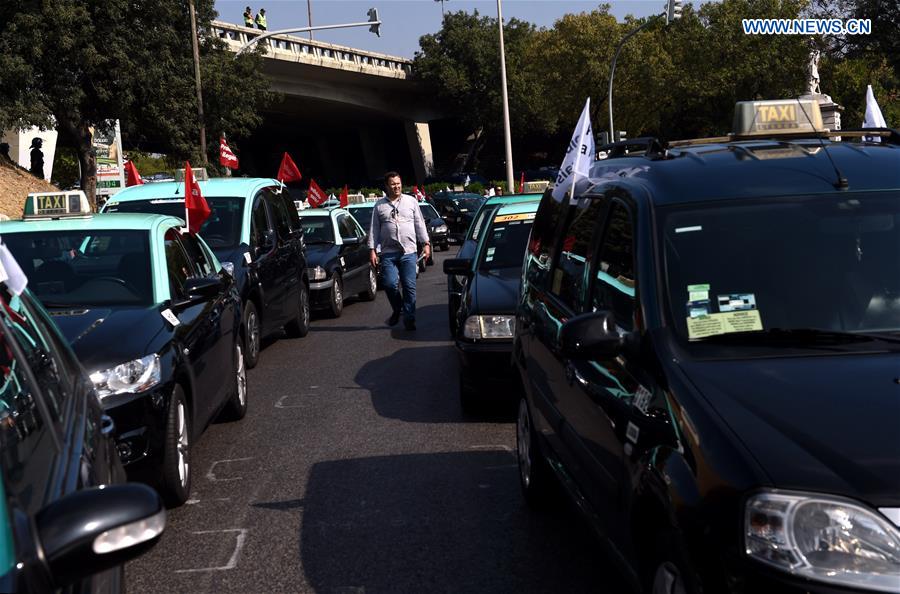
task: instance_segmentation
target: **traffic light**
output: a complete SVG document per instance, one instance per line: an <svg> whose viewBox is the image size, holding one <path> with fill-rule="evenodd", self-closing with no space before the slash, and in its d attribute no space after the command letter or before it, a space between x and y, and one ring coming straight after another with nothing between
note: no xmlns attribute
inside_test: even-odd
<svg viewBox="0 0 900 594"><path fill-rule="evenodd" d="M666 9L666 24L669 24L673 21L681 18L682 14L682 0L667 0Z"/></svg>
<svg viewBox="0 0 900 594"><path fill-rule="evenodd" d="M377 8L370 8L367 13L368 17L369 17L368 21L374 23L369 27L369 31L376 34L376 36L380 37L380 28L381 24L379 19L378 14Z"/></svg>

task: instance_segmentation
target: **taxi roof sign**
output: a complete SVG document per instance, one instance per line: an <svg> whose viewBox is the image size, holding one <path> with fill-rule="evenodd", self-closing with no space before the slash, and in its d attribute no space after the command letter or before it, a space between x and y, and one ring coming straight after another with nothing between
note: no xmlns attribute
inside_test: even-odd
<svg viewBox="0 0 900 594"><path fill-rule="evenodd" d="M781 100L743 101L736 104L733 126L733 136L769 136L787 134L819 133L827 132L824 126L818 102L808 99L785 99Z"/></svg>
<svg viewBox="0 0 900 594"><path fill-rule="evenodd" d="M24 219L49 219L65 217L78 217L91 216L92 210L89 202L83 191L78 190L58 192L38 192L28 194L25 204L23 215Z"/></svg>

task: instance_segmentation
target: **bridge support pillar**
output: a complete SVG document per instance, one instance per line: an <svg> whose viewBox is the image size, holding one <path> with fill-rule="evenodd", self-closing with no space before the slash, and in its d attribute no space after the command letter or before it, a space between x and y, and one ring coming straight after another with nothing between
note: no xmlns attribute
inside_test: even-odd
<svg viewBox="0 0 900 594"><path fill-rule="evenodd" d="M433 176L434 172L434 161L429 126L427 122L421 122L406 121L404 123L410 151L410 155L416 179L417 184L422 185L427 177Z"/></svg>

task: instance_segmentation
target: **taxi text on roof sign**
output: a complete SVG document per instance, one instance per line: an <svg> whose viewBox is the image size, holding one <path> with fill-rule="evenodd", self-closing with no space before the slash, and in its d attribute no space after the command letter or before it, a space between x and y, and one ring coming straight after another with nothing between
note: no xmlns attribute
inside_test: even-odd
<svg viewBox="0 0 900 594"><path fill-rule="evenodd" d="M23 218L29 219L36 218L55 218L69 216L90 216L92 211L85 194L81 190L65 192L44 192L28 194L25 204Z"/></svg>
<svg viewBox="0 0 900 594"><path fill-rule="evenodd" d="M737 103L734 116L733 133L740 136L769 135L780 133L808 133L825 131L818 103L812 100L783 99L785 100L747 101Z"/></svg>

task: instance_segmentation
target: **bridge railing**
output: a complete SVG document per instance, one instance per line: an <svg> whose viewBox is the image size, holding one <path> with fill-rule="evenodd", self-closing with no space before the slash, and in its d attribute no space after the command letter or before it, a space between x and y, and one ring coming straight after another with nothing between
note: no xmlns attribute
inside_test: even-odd
<svg viewBox="0 0 900 594"><path fill-rule="evenodd" d="M405 79L411 72L412 64L411 60L393 56L346 47L288 35L277 35L261 41L268 49L267 57L345 70L351 70L376 75ZM235 51L259 34L257 30L219 21L212 21L212 33L225 41L230 48Z"/></svg>

